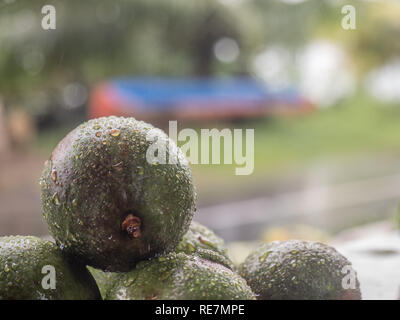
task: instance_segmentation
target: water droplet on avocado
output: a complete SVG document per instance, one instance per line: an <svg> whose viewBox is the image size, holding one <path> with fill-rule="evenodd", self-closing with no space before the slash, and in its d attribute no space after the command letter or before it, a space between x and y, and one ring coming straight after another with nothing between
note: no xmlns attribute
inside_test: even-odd
<svg viewBox="0 0 400 320"><path fill-rule="evenodd" d="M136 278L131 278L127 279L125 282L124 280L124 285L125 287L129 287L135 282Z"/></svg>
<svg viewBox="0 0 400 320"><path fill-rule="evenodd" d="M110 130L110 135L114 137L118 137L120 135L120 131L117 129L114 129Z"/></svg>
<svg viewBox="0 0 400 320"><path fill-rule="evenodd" d="M57 179L57 173L54 169L52 172L52 179L55 183Z"/></svg>
<svg viewBox="0 0 400 320"><path fill-rule="evenodd" d="M271 252L269 251L265 252L261 257L260 255L259 261L262 262L266 259Z"/></svg>
<svg viewBox="0 0 400 320"><path fill-rule="evenodd" d="M60 203L59 198L57 193L56 192L53 196L53 200L54 202L57 206L61 204Z"/></svg>
<svg viewBox="0 0 400 320"><path fill-rule="evenodd" d="M144 173L144 168L140 166L137 167L138 173L139 175L143 175Z"/></svg>

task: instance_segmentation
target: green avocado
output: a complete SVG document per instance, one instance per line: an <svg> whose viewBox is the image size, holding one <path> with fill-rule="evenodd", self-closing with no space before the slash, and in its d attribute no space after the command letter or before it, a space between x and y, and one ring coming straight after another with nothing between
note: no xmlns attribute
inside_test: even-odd
<svg viewBox="0 0 400 320"><path fill-rule="evenodd" d="M43 214L48 223L50 232L61 249L85 264L107 271L129 271L140 261L175 249L188 229L195 210L195 192L190 168L182 152L168 137L165 133L144 122L132 118L114 117L92 119L70 132L57 146L46 163L40 180ZM162 158L164 154L168 164L147 160L149 151ZM165 153L153 151L157 145L166 146Z"/></svg>
<svg viewBox="0 0 400 320"><path fill-rule="evenodd" d="M75 300L100 299L100 295L99 290L93 278L84 266L68 261L54 243L30 236L8 236L0 238L0 300Z"/></svg>
<svg viewBox="0 0 400 320"><path fill-rule="evenodd" d="M227 250L224 244L224 241L209 229L199 223L192 221L189 229L177 247L175 252L180 253L184 253L188 255L194 255L200 258L218 263L234 271L237 269L227 255ZM101 270L90 267L87 267L95 279L103 298L105 298L114 284L118 282L121 275L120 273L105 272Z"/></svg>
<svg viewBox="0 0 400 320"><path fill-rule="evenodd" d="M92 267L88 266L87 268L95 280L98 287L100 291L100 293L103 299L104 299L112 287L119 277L121 273L107 272L103 271L99 269L96 269Z"/></svg>
<svg viewBox="0 0 400 320"><path fill-rule="evenodd" d="M145 300L149 299L180 300L244 300L255 299L251 290L247 285L245 280L229 269L219 264L195 256L191 256L181 253L168 253L170 254L139 263L134 270L128 273L120 274L118 281L108 293L106 299L111 300Z"/></svg>
<svg viewBox="0 0 400 320"><path fill-rule="evenodd" d="M251 253L240 267L240 272L254 292L259 300L320 300L327 300L348 299L357 300L361 299L361 295L359 283L357 276L349 261L332 247L321 243L308 241L289 240L281 242L276 241L261 246Z"/></svg>
<svg viewBox="0 0 400 320"><path fill-rule="evenodd" d="M177 247L176 252L180 252L185 253L189 255L193 254L201 258L209 260L215 262L219 263L230 269L234 271L235 267L233 263L230 259L227 252L227 248L225 247L224 240L219 237L212 231L199 223L193 221L190 226L188 232L184 236L182 240Z"/></svg>

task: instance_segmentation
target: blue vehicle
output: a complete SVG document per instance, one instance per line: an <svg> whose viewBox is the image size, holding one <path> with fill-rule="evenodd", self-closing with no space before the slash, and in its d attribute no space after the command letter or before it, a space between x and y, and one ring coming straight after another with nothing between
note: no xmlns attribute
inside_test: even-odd
<svg viewBox="0 0 400 320"><path fill-rule="evenodd" d="M113 80L97 85L92 92L89 107L89 118L114 115L123 116L131 116L141 119L167 118L172 119L189 119L193 120L208 119L229 119L255 117L271 114L292 113L303 113L313 109L312 104L305 99L294 89L290 89L277 92L269 91L265 85L251 78L242 77L238 78L125 78Z"/></svg>

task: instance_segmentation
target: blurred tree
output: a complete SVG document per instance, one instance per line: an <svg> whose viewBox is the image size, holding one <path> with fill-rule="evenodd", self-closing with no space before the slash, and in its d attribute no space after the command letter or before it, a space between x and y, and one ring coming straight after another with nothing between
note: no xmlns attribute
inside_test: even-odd
<svg viewBox="0 0 400 320"><path fill-rule="evenodd" d="M54 104L60 103L60 91L70 82L80 82L87 85L115 76L141 76L152 75L187 76L245 74L250 72L253 58L268 45L278 44L295 51L318 37L324 37L342 43L350 53L361 74L388 60L399 56L400 45L397 40L400 34L399 22L400 4L390 0L384 3L354 2L357 12L357 31L346 31L341 28L341 7L347 1L315 0L296 1L282 0L205 0L199 1L177 0L71 0L67 1L55 0L18 1L0 0L0 91L6 100L29 105L33 111L46 100ZM41 7L46 4L54 5L57 13L57 30L42 30L41 25ZM238 50L238 55L231 54L231 59L220 59L216 53L216 42L227 37L235 46L222 47L222 54L230 54L229 50Z"/></svg>
<svg viewBox="0 0 400 320"><path fill-rule="evenodd" d="M380 66L391 60L400 57L400 41L396 41L400 36L400 1L390 0L382 2L353 1L341 0L334 1L328 0L307 0L301 1L279 0L248 0L250 5L255 8L254 12L260 15L265 30L265 42L279 44L295 49L306 45L315 38L322 38L329 39L342 45L351 56L352 61L361 77L372 68ZM344 16L341 11L342 6L352 4L356 10L356 30L344 30L340 24Z"/></svg>
<svg viewBox="0 0 400 320"><path fill-rule="evenodd" d="M3 6L0 15L0 45L2 49L0 55L0 72L2 79L0 90L8 98L23 95L27 88L34 90L41 88L56 88L77 80L87 83L92 83L111 76L132 75L168 75L172 76L193 75L210 75L216 73L246 73L248 61L252 50L261 39L257 37L257 23L243 8L238 12L216 0L207 0L192 2L184 0L151 0L87 1L69 0L68 2L39 0L34 2L30 1L18 1ZM240 48L240 54L236 62L227 67L216 59L213 51L215 43L223 37L234 39ZM55 6L57 14L56 30L42 30L41 25L41 7L46 4L51 4ZM252 35L248 37L249 29Z"/></svg>

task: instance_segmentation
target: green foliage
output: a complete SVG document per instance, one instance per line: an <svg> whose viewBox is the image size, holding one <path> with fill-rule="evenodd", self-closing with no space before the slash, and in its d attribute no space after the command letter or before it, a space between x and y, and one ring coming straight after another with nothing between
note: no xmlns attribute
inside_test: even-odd
<svg viewBox="0 0 400 320"><path fill-rule="evenodd" d="M190 2L183 0L149 0L92 1L83 1L72 0L67 2L55 1L19 1L4 7L0 14L7 28L0 28L0 73L6 81L2 81L0 90L11 96L24 93L27 89L34 90L42 87L53 88L78 79L85 82L93 83L115 75L168 75L172 76L195 75L208 75L217 72L242 73L246 72L246 64L252 45L257 39L247 36L247 29L255 29L256 21L248 21L252 18L243 11L237 12L215 0ZM213 47L216 41L223 37L235 38L241 48L240 61L233 67L226 68L214 58ZM41 25L42 14L41 7L46 4L53 4L56 9L57 25L55 30L42 30ZM38 73L26 71L26 61L33 51L43 68ZM248 17L245 22L242 17Z"/></svg>

